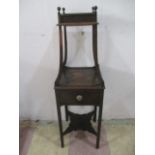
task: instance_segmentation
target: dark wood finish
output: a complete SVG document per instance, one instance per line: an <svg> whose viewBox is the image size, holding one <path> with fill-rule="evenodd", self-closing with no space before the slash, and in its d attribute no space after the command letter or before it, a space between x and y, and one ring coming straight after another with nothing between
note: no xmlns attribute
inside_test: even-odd
<svg viewBox="0 0 155 155"><path fill-rule="evenodd" d="M68 107L69 106L65 105L65 109L66 121L68 121Z"/></svg>
<svg viewBox="0 0 155 155"><path fill-rule="evenodd" d="M60 16L60 23L79 23L88 22L92 22L96 21L96 17L95 14L89 13L75 13L73 14L64 14Z"/></svg>
<svg viewBox="0 0 155 155"><path fill-rule="evenodd" d="M100 99L99 112L98 118L98 122L97 135L96 144L96 148L99 148L100 132L101 130L101 125L102 115L103 101L103 94ZM103 91L102 93L104 93Z"/></svg>
<svg viewBox="0 0 155 155"><path fill-rule="evenodd" d="M87 22L75 23L69 22L71 23L61 23L56 25L61 26L84 26L97 25L99 23L93 22Z"/></svg>
<svg viewBox="0 0 155 155"><path fill-rule="evenodd" d="M72 88L79 89L104 89L104 83L103 81L98 67L81 67L83 68L78 67L72 68L74 67L68 67L64 66L62 70L61 75L56 81L55 86L55 88L60 89L74 89Z"/></svg>
<svg viewBox="0 0 155 155"><path fill-rule="evenodd" d="M94 106L94 111L95 111L93 120L95 121L93 122L96 122L97 112L97 106Z"/></svg>
<svg viewBox="0 0 155 155"><path fill-rule="evenodd" d="M93 127L92 128L91 119L93 115L94 115L95 111L93 111L87 114L83 114L79 115L81 114L77 114L70 112L68 112L69 115L71 120L68 127L66 129L63 134L64 134L64 135L69 133L73 131L80 130L88 131L93 134L96 135L97 135L97 134Z"/></svg>
<svg viewBox="0 0 155 155"><path fill-rule="evenodd" d="M58 90L56 91L59 96L59 104L62 105L99 105L100 101L100 96L102 96L102 94L100 90L85 90L81 89L83 90ZM79 101L78 98L80 95L81 99Z"/></svg>
<svg viewBox="0 0 155 155"><path fill-rule="evenodd" d="M61 108L59 104L59 97L57 93L56 94L57 107L58 117L59 127L60 137L61 143L61 147L64 147L64 140L62 135L63 135L62 121L61 114Z"/></svg>
<svg viewBox="0 0 155 155"><path fill-rule="evenodd" d="M61 146L64 147L64 140L63 138L64 134L77 129L81 129L90 131L91 133L95 133L97 137L96 142L96 148L99 148L100 135L102 115L103 99L103 95L105 87L104 82L101 75L98 62L97 49L97 8L96 6L92 8L92 12L86 13L66 13L64 8L58 7L58 19L59 35L60 57L59 72L57 78L55 82L55 89L57 106L59 126L60 134ZM67 60L68 42L67 41L67 26L92 26L92 38L93 46L92 44L94 61L95 67L70 67L66 66ZM77 105L82 106L91 105L95 106L93 112L84 115L74 114L69 111L68 108L69 105ZM70 120L70 124L68 128L63 132L62 120L61 115L61 106L65 106L66 121ZM93 118L94 121L98 120L98 122L97 133L92 127L90 121ZM97 107L99 110L98 119L97 118ZM85 122L82 120L86 120Z"/></svg>

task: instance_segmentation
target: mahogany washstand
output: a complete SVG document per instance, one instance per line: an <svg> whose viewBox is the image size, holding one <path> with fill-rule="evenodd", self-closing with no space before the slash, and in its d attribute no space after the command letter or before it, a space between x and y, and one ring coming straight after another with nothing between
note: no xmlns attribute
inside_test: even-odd
<svg viewBox="0 0 155 155"><path fill-rule="evenodd" d="M99 67L97 53L97 8L96 6L92 8L92 12L86 13L65 13L65 8L62 8L62 14L60 6L58 9L58 20L60 51L60 61L59 72L57 78L55 82L55 90L57 106L58 117L61 143L61 147L64 147L64 135L74 130L85 130L90 132L96 136L96 148L99 148L100 135L102 115L103 100L104 90L105 88L103 79L102 79ZM67 26L92 26L92 42L94 62L95 65L92 67L70 67L66 66L67 58ZM76 114L69 111L68 106L76 105L82 106L91 105L95 108L93 111L86 114ZM68 128L64 131L63 131L61 111L61 106L65 106L66 120L70 120ZM97 106L99 108L97 131L92 127L91 122L91 118L96 122L97 112Z"/></svg>

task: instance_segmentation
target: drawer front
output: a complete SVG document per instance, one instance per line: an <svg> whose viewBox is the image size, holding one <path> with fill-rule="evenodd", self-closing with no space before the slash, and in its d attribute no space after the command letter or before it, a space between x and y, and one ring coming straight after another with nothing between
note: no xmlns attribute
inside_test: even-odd
<svg viewBox="0 0 155 155"><path fill-rule="evenodd" d="M74 91L68 90L59 90L57 91L56 92L57 98L57 102L59 102L59 104L64 105L99 105L102 101L103 92L98 90L90 90L92 91L84 90L72 90Z"/></svg>

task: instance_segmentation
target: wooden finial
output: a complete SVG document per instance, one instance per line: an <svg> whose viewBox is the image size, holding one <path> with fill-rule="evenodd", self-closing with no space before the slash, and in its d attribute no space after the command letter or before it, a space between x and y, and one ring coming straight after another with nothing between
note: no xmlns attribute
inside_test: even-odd
<svg viewBox="0 0 155 155"><path fill-rule="evenodd" d="M93 6L95 7L92 7L93 12L95 12L96 14L97 6Z"/></svg>
<svg viewBox="0 0 155 155"><path fill-rule="evenodd" d="M60 14L61 8L62 7L57 7L58 13L59 14Z"/></svg>
<svg viewBox="0 0 155 155"><path fill-rule="evenodd" d="M63 12L64 15L65 13L65 8L62 8Z"/></svg>

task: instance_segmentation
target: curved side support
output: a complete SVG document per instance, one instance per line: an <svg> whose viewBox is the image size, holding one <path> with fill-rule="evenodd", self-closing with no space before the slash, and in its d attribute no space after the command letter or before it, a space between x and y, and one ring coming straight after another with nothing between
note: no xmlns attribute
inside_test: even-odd
<svg viewBox="0 0 155 155"><path fill-rule="evenodd" d="M93 54L94 58L95 66L98 66L98 61L97 48L97 25L93 25L92 27L93 31L92 29L93 32L92 37L93 44L92 42L93 46Z"/></svg>
<svg viewBox="0 0 155 155"><path fill-rule="evenodd" d="M67 62L67 29L65 25L64 27L64 46L65 50L64 48L65 52L64 61L64 66Z"/></svg>
<svg viewBox="0 0 155 155"><path fill-rule="evenodd" d="M59 62L60 60L59 65L59 72L63 71L62 70L63 64L63 44L62 31L62 26L59 26L59 39L60 53L60 58Z"/></svg>

